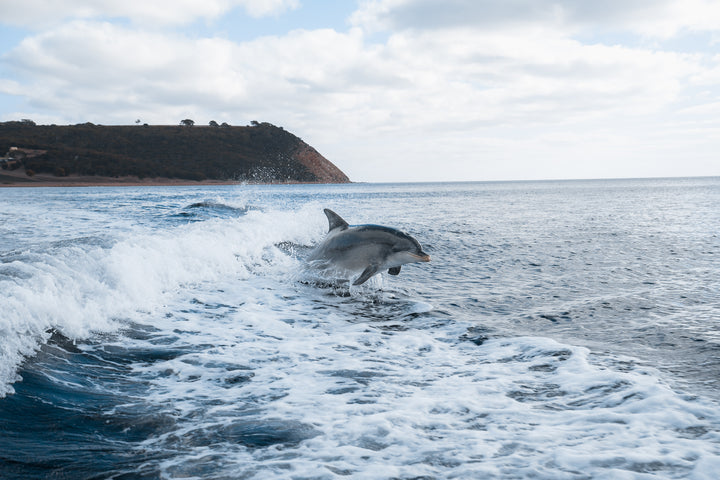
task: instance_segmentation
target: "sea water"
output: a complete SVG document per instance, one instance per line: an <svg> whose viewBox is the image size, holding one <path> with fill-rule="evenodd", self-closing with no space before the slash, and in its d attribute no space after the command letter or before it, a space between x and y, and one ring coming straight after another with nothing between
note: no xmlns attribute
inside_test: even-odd
<svg viewBox="0 0 720 480"><path fill-rule="evenodd" d="M146 479L457 479L503 478L573 479L718 478L720 457L720 178L549 182L182 187L20 188L0 189L0 479ZM416 237L433 262L405 266L398 277L383 274L358 287L312 282L303 260L328 231L323 208L331 208L352 224L375 223L399 228Z"/></svg>

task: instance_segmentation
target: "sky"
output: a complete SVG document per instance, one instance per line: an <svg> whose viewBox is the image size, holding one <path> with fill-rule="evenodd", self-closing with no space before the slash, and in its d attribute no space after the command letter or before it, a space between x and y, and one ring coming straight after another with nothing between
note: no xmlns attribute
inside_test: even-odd
<svg viewBox="0 0 720 480"><path fill-rule="evenodd" d="M720 1L716 0L255 0L0 0L0 121L30 119L39 124L95 123L104 125L177 124L186 117L203 126L212 120L247 126L252 120L276 124L302 138L357 182L475 181L720 175Z"/></svg>

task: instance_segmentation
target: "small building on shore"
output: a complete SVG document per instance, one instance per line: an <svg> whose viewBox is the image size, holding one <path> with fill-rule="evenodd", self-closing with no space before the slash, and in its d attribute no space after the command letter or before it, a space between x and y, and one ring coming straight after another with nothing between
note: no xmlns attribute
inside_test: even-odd
<svg viewBox="0 0 720 480"><path fill-rule="evenodd" d="M31 158L47 153L47 150L23 148L19 147L10 147L7 153L2 157L0 157L0 167L4 170L15 170L24 166L24 159Z"/></svg>

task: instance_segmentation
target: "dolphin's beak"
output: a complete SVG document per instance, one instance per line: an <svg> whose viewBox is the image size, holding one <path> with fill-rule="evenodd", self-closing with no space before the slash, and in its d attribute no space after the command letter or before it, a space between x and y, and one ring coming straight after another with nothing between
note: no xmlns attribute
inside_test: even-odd
<svg viewBox="0 0 720 480"><path fill-rule="evenodd" d="M414 257L418 259L418 261L423 262L430 262L431 260L431 259L430 255L422 253L424 254L420 255L415 255L413 254Z"/></svg>

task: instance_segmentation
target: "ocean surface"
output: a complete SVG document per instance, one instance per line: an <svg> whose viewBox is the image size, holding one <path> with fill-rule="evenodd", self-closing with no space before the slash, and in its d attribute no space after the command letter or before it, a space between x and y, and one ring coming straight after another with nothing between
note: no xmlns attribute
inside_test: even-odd
<svg viewBox="0 0 720 480"><path fill-rule="evenodd" d="M716 479L720 468L720 178L484 183L178 187L0 188L0 479ZM399 228L415 237L432 257L432 263L405 265L398 277L382 274L359 286L315 282L303 260L328 232L323 208L331 208L352 224L374 223Z"/></svg>

